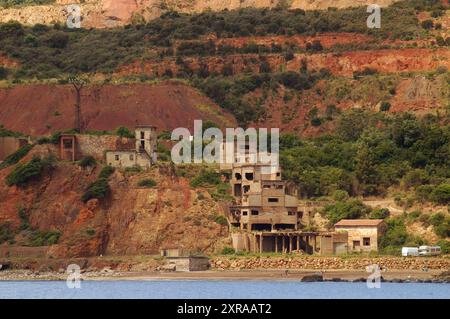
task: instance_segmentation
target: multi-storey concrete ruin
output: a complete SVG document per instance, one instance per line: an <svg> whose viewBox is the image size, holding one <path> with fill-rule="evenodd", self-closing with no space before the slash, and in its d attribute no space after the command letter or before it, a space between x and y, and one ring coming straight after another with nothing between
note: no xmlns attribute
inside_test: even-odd
<svg viewBox="0 0 450 319"><path fill-rule="evenodd" d="M232 229L233 245L236 251L267 252L288 252L301 251L313 254L316 250L316 232L302 232L301 216L297 209L298 203L296 194L287 187L286 182L281 179L281 168L263 164L234 163L232 167L231 183L233 195L235 199L234 205L230 206L230 222Z"/></svg>

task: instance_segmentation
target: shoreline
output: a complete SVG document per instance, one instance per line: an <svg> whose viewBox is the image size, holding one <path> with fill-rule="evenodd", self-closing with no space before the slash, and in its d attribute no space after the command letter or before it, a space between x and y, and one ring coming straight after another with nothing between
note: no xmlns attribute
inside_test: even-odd
<svg viewBox="0 0 450 319"><path fill-rule="evenodd" d="M165 272L155 271L123 272L108 270L103 271L85 272L81 272L81 280L86 281L175 281L262 281L287 281L310 282L365 282L370 274L369 272L358 270L326 270L322 271L312 270L253 270L223 271L215 270L188 272ZM450 277L446 271L442 270L431 270L427 271L409 270L390 270L381 272L382 282L403 283L450 283ZM0 283L15 281L65 281L68 274L55 272L41 272L22 270L6 270L0 272Z"/></svg>

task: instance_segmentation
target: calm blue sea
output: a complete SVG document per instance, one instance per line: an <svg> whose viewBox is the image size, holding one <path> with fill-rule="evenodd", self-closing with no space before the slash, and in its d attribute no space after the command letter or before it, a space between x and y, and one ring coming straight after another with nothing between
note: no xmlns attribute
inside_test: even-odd
<svg viewBox="0 0 450 319"><path fill-rule="evenodd" d="M0 298L61 298L65 299L80 298L94 299L98 298L119 299L128 299L132 298L141 299L194 299L198 298L205 299L211 298L220 299L249 299L253 298L274 299L294 298L299 299L332 298L347 299L402 298L439 299L450 299L450 284L424 283L381 283L381 288L368 289L365 283L329 282L304 283L291 281L195 281L82 281L80 289L69 289L64 281L22 281L0 282Z"/></svg>

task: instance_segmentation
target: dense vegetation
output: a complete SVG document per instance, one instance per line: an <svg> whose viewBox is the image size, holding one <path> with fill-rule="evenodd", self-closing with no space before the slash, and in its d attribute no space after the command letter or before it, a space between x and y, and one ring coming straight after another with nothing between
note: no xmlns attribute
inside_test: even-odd
<svg viewBox="0 0 450 319"><path fill-rule="evenodd" d="M31 27L26 27L14 22L0 25L0 46L3 52L20 62L22 67L11 75L16 81L25 78L62 78L63 75L87 72L113 72L119 64L126 63L140 56L145 56L149 48L172 48L176 40L182 39L186 40L195 39L212 33L220 37L227 37L257 35L282 35L305 34L310 35L320 32L348 32L369 33L382 38L386 37L408 39L416 38L427 31L419 24L415 14L415 8L422 10L442 10L438 0L429 1L421 0L411 4L407 1L383 9L383 23L381 29L368 29L366 25L367 13L365 8L331 9L324 11L287 10L282 8L268 9L254 9L250 8L232 11L212 12L190 15L169 12L160 17L145 24L129 25L124 27L106 30L92 29L68 29L59 25L51 27L38 24ZM180 52L188 53L193 50L199 52L198 48L192 48L185 43ZM208 52L212 49L204 43L200 51ZM309 49L313 50L321 48L313 43ZM3 70L4 76L8 70Z"/></svg>
<svg viewBox="0 0 450 319"><path fill-rule="evenodd" d="M49 157L42 159L39 157L33 157L32 161L22 164L17 164L14 168L6 177L6 184L9 186L13 186L13 185L22 187L28 184L30 181L37 180L43 176L45 172L47 172L53 168L54 159L53 157Z"/></svg>
<svg viewBox="0 0 450 319"><path fill-rule="evenodd" d="M28 144L26 144L10 155L6 157L4 161L0 164L0 169L13 165L17 163L24 157L28 154L28 153L33 147L32 145Z"/></svg>
<svg viewBox="0 0 450 319"><path fill-rule="evenodd" d="M97 180L89 185L82 196L82 201L85 202L89 201L91 199L103 199L109 194L111 190L108 181L109 177L113 174L114 168L110 166L105 166L101 170Z"/></svg>
<svg viewBox="0 0 450 319"><path fill-rule="evenodd" d="M9 7L23 5L37 5L50 4L55 2L55 0L0 0L0 7Z"/></svg>
<svg viewBox="0 0 450 319"><path fill-rule="evenodd" d="M330 196L337 190L343 190L352 196L361 195L385 195L390 187L395 185L415 194L414 199L420 201L429 200L444 205L450 203L450 125L442 125L440 118L430 115L420 119L411 114L387 115L383 113L373 113L360 110L352 110L342 114L338 122L335 134L308 139L302 139L290 134L282 136L280 142L281 151L280 158L284 177L296 183L300 188L304 197Z"/></svg>

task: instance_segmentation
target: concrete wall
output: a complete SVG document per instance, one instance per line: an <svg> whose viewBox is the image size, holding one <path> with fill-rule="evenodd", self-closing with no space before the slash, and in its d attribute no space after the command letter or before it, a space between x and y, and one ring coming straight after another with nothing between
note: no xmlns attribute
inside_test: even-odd
<svg viewBox="0 0 450 319"><path fill-rule="evenodd" d="M41 258L46 257L47 252L49 248L49 246L36 247L18 247L0 246L0 257L5 258L13 257L20 258Z"/></svg>
<svg viewBox="0 0 450 319"><path fill-rule="evenodd" d="M138 153L134 151L106 151L106 163L111 166L125 168L138 166L142 168L149 168L151 165L151 160L145 154Z"/></svg>
<svg viewBox="0 0 450 319"><path fill-rule="evenodd" d="M378 238L379 232L377 226L335 226L336 232L345 231L348 233L348 252L363 252L378 251ZM364 242L364 238L368 238L371 244L367 245ZM359 242L359 247L354 244Z"/></svg>
<svg viewBox="0 0 450 319"><path fill-rule="evenodd" d="M10 137L0 137L0 161L4 160L10 155L17 151L20 147L26 144L27 144L27 140L23 139L24 138Z"/></svg>
<svg viewBox="0 0 450 319"><path fill-rule="evenodd" d="M76 135L76 143L77 159L87 156L91 156L100 161L104 161L104 154L105 150L112 150L116 149L116 145L120 139L116 136L112 135L99 135L101 136L93 135Z"/></svg>
<svg viewBox="0 0 450 319"><path fill-rule="evenodd" d="M196 271L203 271L208 270L209 266L209 261L207 257L169 257L168 259L168 263L170 264L174 264L176 268L174 269L177 271L183 272Z"/></svg>

